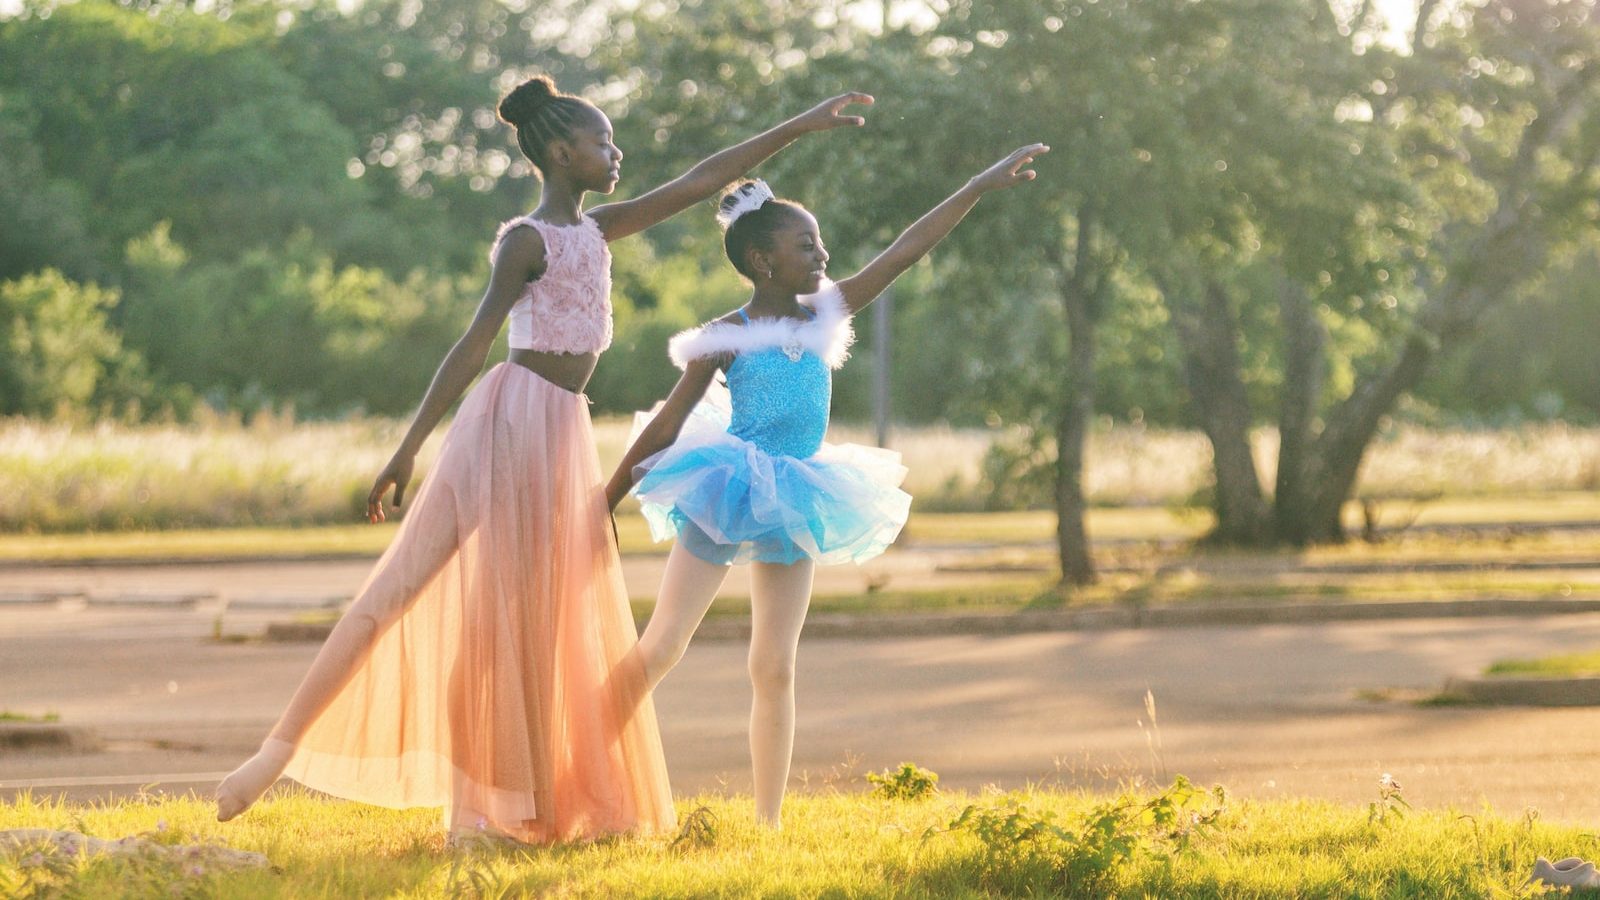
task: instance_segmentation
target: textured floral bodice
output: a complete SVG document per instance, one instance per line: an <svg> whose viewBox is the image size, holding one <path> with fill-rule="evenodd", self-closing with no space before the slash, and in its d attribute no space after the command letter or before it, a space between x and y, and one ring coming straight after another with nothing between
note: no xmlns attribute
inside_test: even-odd
<svg viewBox="0 0 1600 900"><path fill-rule="evenodd" d="M586 215L577 224L565 226L551 224L526 216L504 223L496 236L495 247L511 229L525 225L537 229L545 245L546 271L537 279L528 283L510 311L510 348L569 353L600 353L610 346L613 334L609 249L596 221Z"/></svg>
<svg viewBox="0 0 1600 900"><path fill-rule="evenodd" d="M719 322L692 329L673 338L669 347L674 362L683 368L694 358L733 353L734 357L726 369L731 417L728 433L749 442L767 454L807 459L819 450L827 429L831 399L831 370L844 362L853 338L849 314L837 287L829 286L802 301L802 307L813 312L809 320L759 318L739 324Z"/></svg>

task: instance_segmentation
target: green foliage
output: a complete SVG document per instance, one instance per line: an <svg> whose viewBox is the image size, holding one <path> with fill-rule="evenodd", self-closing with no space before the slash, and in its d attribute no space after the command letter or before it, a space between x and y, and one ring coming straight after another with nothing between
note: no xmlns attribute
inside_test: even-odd
<svg viewBox="0 0 1600 900"><path fill-rule="evenodd" d="M1480 336L1465 351L1446 360L1418 392L1418 399L1437 412L1432 418L1499 427L1555 418L1581 423L1600 422L1600 394L1593 387L1600 384L1600 359L1581 336L1600 334L1600 249L1589 247L1556 265L1522 303L1495 310L1485 319Z"/></svg>
<svg viewBox="0 0 1600 900"><path fill-rule="evenodd" d="M138 355L124 349L118 334L109 326L108 313L118 304L117 292L69 281L58 271L48 270L0 284L0 415L68 416L103 407L112 412L138 402L143 392L143 365Z"/></svg>
<svg viewBox="0 0 1600 900"><path fill-rule="evenodd" d="M337 266L303 233L281 248L248 250L234 262L193 262L163 224L129 245L129 282L122 326L128 343L146 356L155 372L170 385L192 387L219 408L253 410L289 405L308 413L323 414L362 410L397 415L413 409L444 353L464 329L470 314L468 284L459 279L431 278L418 271L397 284L380 270Z"/></svg>
<svg viewBox="0 0 1600 900"><path fill-rule="evenodd" d="M1213 830L1226 808L1226 794L1220 786L1204 793L1179 775L1169 787L1149 800L1128 795L1093 807L1077 825L1058 825L1052 812L1033 812L1021 804L969 805L944 828L945 833L971 835L980 845L982 882L987 889L1015 895L1040 889L1072 897L1105 897L1141 856L1167 865L1187 848L1193 838ZM1209 797L1213 805L1203 810L1191 804ZM925 838L940 833L934 828Z"/></svg>
<svg viewBox="0 0 1600 900"><path fill-rule="evenodd" d="M1180 327L1209 289L1219 291L1254 421L1270 421L1288 379L1280 305L1286 287L1312 305L1328 343L1317 406L1324 419L1419 329L1452 337L1470 325L1471 310L1423 316L1426 298L1453 274L1542 271L1541 254L1591 240L1595 116L1550 114L1556 101L1587 96L1581 78L1562 89L1561 71L1594 53L1587 3L1546 13L1435 17L1412 54L1370 42L1378 23L1289 0L1218 0L1204 4L959 0L912 24L892 16L886 33L830 1L643 4L600 15L575 4L365 2L348 12L319 0L299 4L43 3L0 23L0 204L0 280L50 270L119 290L126 301L107 320L147 361L160 390L142 409L191 413L195 398L244 409L290 405L318 413L410 410L482 288L491 226L530 205L538 188L492 111L500 93L528 70L548 71L607 110L627 157L619 198L639 195L719 148L843 88L880 93L868 127L800 141L759 172L818 212L838 276L852 272L964 178L1013 145L1040 138L1054 145L1036 186L987 199L951 239L897 285L892 338L895 412L903 421L1016 424L1051 432L1060 418L1068 338L1062 290L1076 274L1104 274L1095 304L1097 411L1135 423L1195 425ZM1581 265L1538 286L1536 301L1485 323L1486 337L1424 388L1422 407L1450 420L1593 417L1590 272ZM662 351L668 334L736 304L743 288L724 261L708 209L700 208L617 247L617 342L588 391L602 411L646 409L676 377ZM858 420L869 412L874 324L863 316L856 359L836 379L836 414ZM1530 248L1483 263L1483 228L1504 198L1520 198L1507 246ZM1531 121L1561 122L1538 152L1517 155ZM1529 291L1491 279L1475 297L1514 299Z"/></svg>
<svg viewBox="0 0 1600 900"><path fill-rule="evenodd" d="M91 242L85 212L88 201L74 181L52 177L45 164L45 156L35 137L38 116L30 108L26 92L0 90L0 158L6 161L0 168L0 209L6 210L7 227L0 230L0 280L14 278L47 268L57 268L73 279L89 278L101 270L96 247Z"/></svg>
<svg viewBox="0 0 1600 900"><path fill-rule="evenodd" d="M1054 507L1055 466L1053 441L1047 429L1033 424L995 440L982 459L980 487L984 509L990 511L1022 509L1047 509Z"/></svg>
<svg viewBox="0 0 1600 900"><path fill-rule="evenodd" d="M882 773L866 773L866 780L875 786L872 795L889 800L917 800L929 798L937 793L938 773L923 769L910 762L903 762L898 770L886 770Z"/></svg>

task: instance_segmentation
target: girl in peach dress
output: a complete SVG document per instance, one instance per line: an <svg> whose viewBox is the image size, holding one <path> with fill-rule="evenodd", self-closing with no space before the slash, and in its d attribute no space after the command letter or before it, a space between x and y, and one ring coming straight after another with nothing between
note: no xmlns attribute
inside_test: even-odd
<svg viewBox="0 0 1600 900"><path fill-rule="evenodd" d="M511 318L510 359L496 366L467 395L397 535L326 642L260 751L222 781L216 792L219 820L226 821L248 809L281 774L333 795L389 807L440 806L451 832L486 832L533 844L673 827L672 799L615 544L583 389L612 334L608 243L639 231L701 201L803 134L864 121L840 112L871 97L847 93L704 161L684 175L636 199L581 210L585 193L613 191L623 158L606 115L585 100L558 92L546 76L520 84L498 107L544 182L537 210L502 226L493 247L491 280L471 326L443 361L400 448L377 479L369 498L369 519L383 520L381 500L392 486L400 508L419 446L478 373L505 318Z"/></svg>

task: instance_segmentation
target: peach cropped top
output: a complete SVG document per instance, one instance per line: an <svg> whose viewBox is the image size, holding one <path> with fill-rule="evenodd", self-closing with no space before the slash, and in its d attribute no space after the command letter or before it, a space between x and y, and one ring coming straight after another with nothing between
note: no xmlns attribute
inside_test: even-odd
<svg viewBox="0 0 1600 900"><path fill-rule="evenodd" d="M585 214L576 225L556 225L525 216L504 223L497 234L491 256L507 233L523 225L535 228L544 240L546 265L543 275L528 283L510 311L510 348L565 353L598 353L611 346L613 331L609 248L597 223Z"/></svg>

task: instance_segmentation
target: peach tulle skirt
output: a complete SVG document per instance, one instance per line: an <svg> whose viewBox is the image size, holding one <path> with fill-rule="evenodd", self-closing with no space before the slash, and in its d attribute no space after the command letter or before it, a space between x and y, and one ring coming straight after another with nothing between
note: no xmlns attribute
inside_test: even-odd
<svg viewBox="0 0 1600 900"><path fill-rule="evenodd" d="M483 826L535 844L616 832L666 830L674 825L672 801L654 711L635 652L637 638L604 499L602 478L586 401L509 362L495 367L468 395L447 434L440 456L417 493L399 531L322 651L350 654L355 673L303 734L286 774L315 790L386 807L444 806L450 828Z"/></svg>

